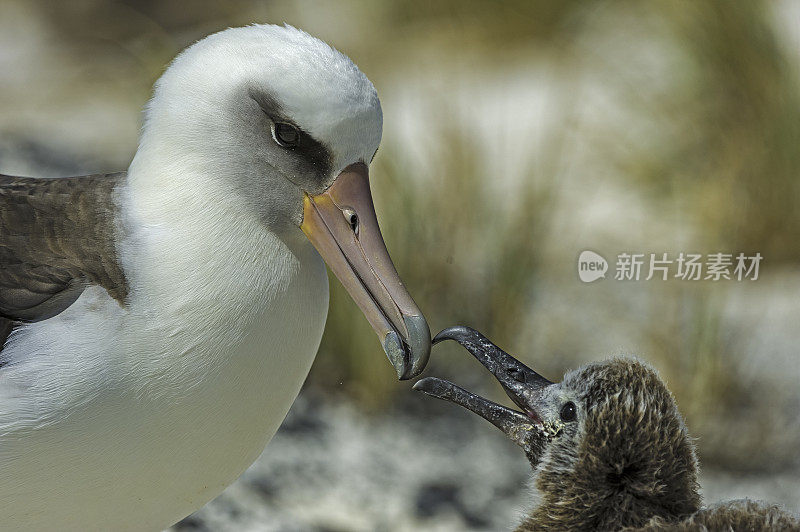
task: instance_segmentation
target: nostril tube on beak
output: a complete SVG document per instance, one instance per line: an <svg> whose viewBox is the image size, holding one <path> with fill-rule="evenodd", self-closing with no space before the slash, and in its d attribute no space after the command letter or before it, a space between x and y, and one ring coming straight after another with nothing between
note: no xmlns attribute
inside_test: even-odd
<svg viewBox="0 0 800 532"><path fill-rule="evenodd" d="M353 232L358 236L359 230L359 219L357 213L352 208L346 207L342 211L344 217Z"/></svg>

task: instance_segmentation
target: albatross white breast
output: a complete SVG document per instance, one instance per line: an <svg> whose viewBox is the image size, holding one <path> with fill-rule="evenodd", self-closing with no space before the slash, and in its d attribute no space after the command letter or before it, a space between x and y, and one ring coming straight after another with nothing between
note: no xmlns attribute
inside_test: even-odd
<svg viewBox="0 0 800 532"><path fill-rule="evenodd" d="M148 108L139 148L126 174L72 178L40 179L0 176L0 347L0 437L0 530L161 530L198 508L236 479L261 451L277 429L298 392L317 351L327 314L328 288L323 257L371 322L400 378L418 375L427 361L431 340L426 322L401 283L382 242L369 191L368 167L381 138L382 114L374 87L349 59L322 42L294 28L265 25L226 30L202 40L179 55L158 82Z"/></svg>

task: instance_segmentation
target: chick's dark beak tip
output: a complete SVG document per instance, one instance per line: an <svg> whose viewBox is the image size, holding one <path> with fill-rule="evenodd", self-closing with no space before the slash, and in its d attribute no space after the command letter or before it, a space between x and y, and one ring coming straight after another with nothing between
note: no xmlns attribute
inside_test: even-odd
<svg viewBox="0 0 800 532"><path fill-rule="evenodd" d="M432 396L436 396L436 392L442 389L444 382L442 379L434 377L425 377L416 382L412 387L412 389Z"/></svg>
<svg viewBox="0 0 800 532"><path fill-rule="evenodd" d="M481 335L475 330L466 326L452 326L444 329L435 336L432 341L432 345L448 340L460 341L461 340L467 339L476 335Z"/></svg>

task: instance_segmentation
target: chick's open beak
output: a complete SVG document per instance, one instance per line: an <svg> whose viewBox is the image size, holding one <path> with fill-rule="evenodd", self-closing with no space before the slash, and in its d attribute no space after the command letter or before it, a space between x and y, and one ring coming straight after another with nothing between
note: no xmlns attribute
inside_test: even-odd
<svg viewBox="0 0 800 532"><path fill-rule="evenodd" d="M428 361L431 345L430 332L426 320L404 286L395 269L384 243L378 224L369 187L368 167L362 162L346 167L324 193L304 196L304 214L301 228L361 310L378 335L383 347L399 378L406 379L416 376L423 370Z"/></svg>
<svg viewBox="0 0 800 532"><path fill-rule="evenodd" d="M543 438L547 436L548 430L535 408L544 388L552 383L495 345L479 332L467 327L458 326L445 329L434 338L433 345L448 338L454 340L463 346L494 375L506 393L522 412L511 409L471 393L446 380L433 377L424 378L417 382L413 388L431 396L459 404L487 420L498 428L530 454L540 445Z"/></svg>

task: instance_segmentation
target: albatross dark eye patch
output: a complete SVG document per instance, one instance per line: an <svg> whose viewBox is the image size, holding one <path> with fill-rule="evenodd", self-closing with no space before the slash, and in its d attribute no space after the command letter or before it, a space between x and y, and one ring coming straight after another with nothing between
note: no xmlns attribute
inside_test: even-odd
<svg viewBox="0 0 800 532"><path fill-rule="evenodd" d="M299 174L315 174L320 184L330 177L332 157L328 147L294 124L292 119L286 113L278 101L270 94L250 89L249 95L264 114L274 142L280 146L289 150L296 161L297 167L294 171Z"/></svg>
<svg viewBox="0 0 800 532"><path fill-rule="evenodd" d="M296 147L299 143L300 137L300 133L297 127L288 123L278 122L274 124L273 131L273 135L276 142L283 147Z"/></svg>

